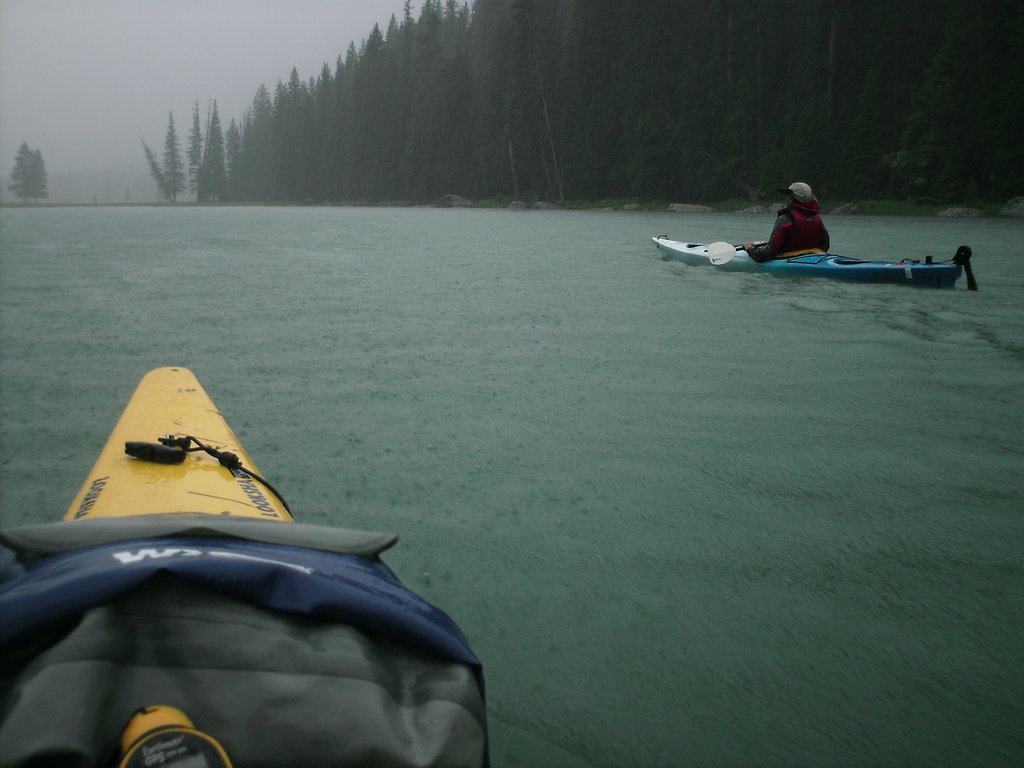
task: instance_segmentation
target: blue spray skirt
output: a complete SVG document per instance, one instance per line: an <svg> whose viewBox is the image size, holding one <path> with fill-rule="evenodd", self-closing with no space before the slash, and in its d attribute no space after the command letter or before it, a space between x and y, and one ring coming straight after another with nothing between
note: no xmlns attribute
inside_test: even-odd
<svg viewBox="0 0 1024 768"><path fill-rule="evenodd" d="M385 563L356 556L240 540L175 537L116 542L57 554L21 563L10 549L3 549L4 568L0 575L0 650L6 650L77 619L85 611L118 598L157 573L170 573L197 586L213 590L262 607L350 625L370 634L387 638L478 669L482 666L451 617L404 586Z"/></svg>

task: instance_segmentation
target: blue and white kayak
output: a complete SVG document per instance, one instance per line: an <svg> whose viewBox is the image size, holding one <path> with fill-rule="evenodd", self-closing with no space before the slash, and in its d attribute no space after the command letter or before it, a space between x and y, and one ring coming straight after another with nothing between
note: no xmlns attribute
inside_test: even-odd
<svg viewBox="0 0 1024 768"><path fill-rule="evenodd" d="M710 266L731 271L760 272L792 277L821 277L858 282L906 284L921 287L952 288L963 272L967 272L968 286L971 290L977 290L970 267L971 248L961 245L951 262L932 262L929 256L924 262L907 259L896 261L875 261L863 260L815 250L798 252L786 257L764 262L753 261L740 247L721 243L693 243L671 240L665 234L651 238L664 259L680 261L695 266Z"/></svg>

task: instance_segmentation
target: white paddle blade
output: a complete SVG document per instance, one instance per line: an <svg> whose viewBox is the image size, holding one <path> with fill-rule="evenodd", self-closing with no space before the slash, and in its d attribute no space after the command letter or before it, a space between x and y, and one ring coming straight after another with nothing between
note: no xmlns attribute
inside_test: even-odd
<svg viewBox="0 0 1024 768"><path fill-rule="evenodd" d="M707 255L712 265L722 265L732 260L735 256L737 251L735 246L726 242L716 242L710 244L707 249Z"/></svg>

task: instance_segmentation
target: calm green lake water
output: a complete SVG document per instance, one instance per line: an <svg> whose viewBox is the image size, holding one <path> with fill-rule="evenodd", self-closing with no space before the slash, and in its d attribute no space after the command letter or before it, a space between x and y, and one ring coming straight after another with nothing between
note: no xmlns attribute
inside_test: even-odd
<svg viewBox="0 0 1024 768"><path fill-rule="evenodd" d="M768 235L772 221L766 216L313 208L113 208L0 210L0 523L6 526L61 518L141 375L153 366L182 365L193 368L258 463L303 521L399 532L403 541L385 557L405 582L457 618L486 667L494 766L854 765L1010 766L1024 758L1024 221L829 218L835 250L854 257L950 257L961 242L973 247L980 292L925 290L726 273L660 260L648 237L740 241Z"/></svg>

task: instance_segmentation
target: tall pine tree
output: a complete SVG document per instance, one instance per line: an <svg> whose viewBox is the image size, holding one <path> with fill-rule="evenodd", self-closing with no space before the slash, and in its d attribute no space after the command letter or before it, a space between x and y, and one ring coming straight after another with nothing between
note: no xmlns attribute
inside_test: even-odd
<svg viewBox="0 0 1024 768"><path fill-rule="evenodd" d="M162 197L170 202L176 202L177 195L184 191L186 184L185 173L182 162L180 146L174 124L173 113L169 113L168 126L165 138L165 145L162 165L143 139L142 143L151 175L156 182Z"/></svg>
<svg viewBox="0 0 1024 768"><path fill-rule="evenodd" d="M188 139L188 163L189 189L192 194L196 195L197 200L203 201L205 190L201 190L201 173L203 157L203 138L201 129L199 104L197 99L194 103L192 128Z"/></svg>
<svg viewBox="0 0 1024 768"><path fill-rule="evenodd" d="M225 160L227 179L227 194L225 199L230 200L238 199L239 193L239 183L238 174L241 162L242 144L241 133L235 120L231 119L225 137Z"/></svg>
<svg viewBox="0 0 1024 768"><path fill-rule="evenodd" d="M208 126L204 154L202 160L202 176L205 182L205 200L212 201L224 201L228 196L224 138L216 102L214 100Z"/></svg>
<svg viewBox="0 0 1024 768"><path fill-rule="evenodd" d="M176 132L172 113L170 113L167 132L165 138L164 163L164 172L166 187L171 201L175 203L177 195L184 191L186 187L186 176L182 161L180 145Z"/></svg>

